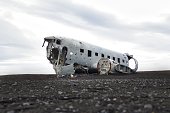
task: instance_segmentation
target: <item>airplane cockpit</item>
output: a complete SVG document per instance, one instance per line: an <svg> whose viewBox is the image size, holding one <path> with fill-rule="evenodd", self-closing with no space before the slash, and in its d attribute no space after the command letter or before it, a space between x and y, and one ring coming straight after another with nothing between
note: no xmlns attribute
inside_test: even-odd
<svg viewBox="0 0 170 113"><path fill-rule="evenodd" d="M68 51L67 47L63 47L61 46L62 40L58 38L52 37L46 37L48 38L44 38L44 40L43 47L45 43L47 40L48 44L46 48L47 54L47 58L50 62L51 64L60 65L64 65L66 60L67 51Z"/></svg>

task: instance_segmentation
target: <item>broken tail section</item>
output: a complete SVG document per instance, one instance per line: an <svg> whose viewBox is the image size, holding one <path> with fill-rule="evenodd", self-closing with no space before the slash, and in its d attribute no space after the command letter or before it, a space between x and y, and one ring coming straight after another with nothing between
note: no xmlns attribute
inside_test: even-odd
<svg viewBox="0 0 170 113"><path fill-rule="evenodd" d="M136 72L138 68L138 63L136 59L135 60L131 54L131 56L127 54L125 54L129 56L128 57L129 61L131 59L133 59L135 63L135 67L136 68L132 69L128 66L122 65L118 63L117 63L113 60L106 58L101 58L98 63L97 66L98 71L100 75L106 74L106 75L115 73L117 72L127 74L136 73Z"/></svg>

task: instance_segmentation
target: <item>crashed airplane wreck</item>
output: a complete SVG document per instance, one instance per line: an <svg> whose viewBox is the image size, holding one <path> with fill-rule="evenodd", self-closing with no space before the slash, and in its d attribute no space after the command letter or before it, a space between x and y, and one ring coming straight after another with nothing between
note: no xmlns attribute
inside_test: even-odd
<svg viewBox="0 0 170 113"><path fill-rule="evenodd" d="M127 74L136 72L138 68L138 64L137 60L132 57L134 56L127 53L122 54L111 50L106 49L93 45L83 42L76 40L63 37L59 37L49 36L51 37L46 37L44 38L44 42L42 47L44 46L45 42L49 42L46 48L47 56L47 58L53 66L53 67L55 71L58 76L63 75L71 75L75 73L98 73L101 75L105 74L122 73L127 73ZM129 59L133 59L135 63L135 68L133 69L132 70L129 66Z"/></svg>

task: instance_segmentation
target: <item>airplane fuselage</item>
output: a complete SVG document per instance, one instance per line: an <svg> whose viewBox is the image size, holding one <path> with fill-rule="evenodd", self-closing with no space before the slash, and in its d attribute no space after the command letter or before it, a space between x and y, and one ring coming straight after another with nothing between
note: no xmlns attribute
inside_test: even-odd
<svg viewBox="0 0 170 113"><path fill-rule="evenodd" d="M52 64L56 66L60 65L61 66L65 66L73 64L77 64L82 66L85 67L96 69L98 61L102 58L107 58L114 61L116 63L126 67L129 67L129 59L127 54L123 54L110 50L100 47L90 44L80 41L72 39L62 37L58 37L50 36L52 37L48 37L44 38L44 42L47 41L48 43L48 45L46 49L47 51L47 58L50 62Z"/></svg>

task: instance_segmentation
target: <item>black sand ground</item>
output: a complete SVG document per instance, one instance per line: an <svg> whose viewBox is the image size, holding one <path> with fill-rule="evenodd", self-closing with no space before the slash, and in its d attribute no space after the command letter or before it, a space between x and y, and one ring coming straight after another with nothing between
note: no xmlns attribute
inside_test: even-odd
<svg viewBox="0 0 170 113"><path fill-rule="evenodd" d="M170 71L158 71L156 72L139 72L135 74L128 75L120 74L111 75L107 76L93 75L79 75L75 78L58 78L54 75L12 75L0 76L0 113L170 113Z"/></svg>

